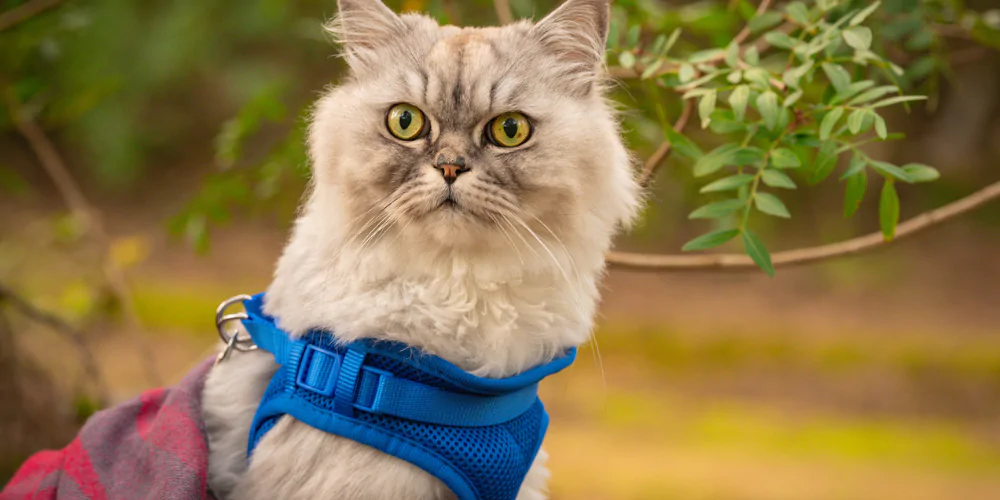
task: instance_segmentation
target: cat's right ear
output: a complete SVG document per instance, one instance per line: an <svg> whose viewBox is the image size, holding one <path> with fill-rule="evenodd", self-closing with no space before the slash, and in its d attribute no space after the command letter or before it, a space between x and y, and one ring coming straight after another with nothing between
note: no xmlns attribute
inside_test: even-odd
<svg viewBox="0 0 1000 500"><path fill-rule="evenodd" d="M404 34L406 27L402 20L379 0L338 0L339 12L335 19L327 25L327 29L342 46L345 58L352 69L359 70L373 62L376 49L396 39Z"/></svg>

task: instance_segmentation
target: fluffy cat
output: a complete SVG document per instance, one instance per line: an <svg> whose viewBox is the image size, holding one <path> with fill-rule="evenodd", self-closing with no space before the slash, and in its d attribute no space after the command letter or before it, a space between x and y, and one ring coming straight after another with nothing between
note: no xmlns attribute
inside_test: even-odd
<svg viewBox="0 0 1000 500"><path fill-rule="evenodd" d="M446 359L478 376L501 377L517 374L589 339L606 252L617 228L633 219L640 201L630 157L622 143L615 114L604 96L606 79L602 64L609 13L608 0L570 0L536 25L524 20L504 27L466 28L439 25L421 14L396 15L377 0L340 0L340 13L329 28L343 45L350 72L340 85L329 89L316 105L309 134L313 184L268 291L265 309L292 335L325 328L341 339L378 338L404 342ZM210 444L210 486L219 497L243 499L447 499L455 496L437 479L410 464L354 442L318 431L286 416L261 441L249 466L244 455L252 415L276 366L268 352L234 353L212 371L202 396ZM546 499L547 472L542 451L523 485L518 499Z"/></svg>

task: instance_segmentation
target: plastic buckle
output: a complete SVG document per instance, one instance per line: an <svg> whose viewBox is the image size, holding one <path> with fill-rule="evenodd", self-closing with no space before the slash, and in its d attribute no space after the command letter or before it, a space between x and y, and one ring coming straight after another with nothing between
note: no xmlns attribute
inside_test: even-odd
<svg viewBox="0 0 1000 500"><path fill-rule="evenodd" d="M303 352L296 379L296 385L303 388L328 397L333 395L335 391L343 355L308 344Z"/></svg>
<svg viewBox="0 0 1000 500"><path fill-rule="evenodd" d="M371 400L371 406L365 406L358 402L358 393L361 389L361 384L358 384L358 390L355 391L355 400L354 407L359 410L369 413L379 413L380 402L384 394L384 389L389 379L395 377L392 373L387 371L365 366L362 371L374 374L378 376L378 381L375 386L375 393Z"/></svg>

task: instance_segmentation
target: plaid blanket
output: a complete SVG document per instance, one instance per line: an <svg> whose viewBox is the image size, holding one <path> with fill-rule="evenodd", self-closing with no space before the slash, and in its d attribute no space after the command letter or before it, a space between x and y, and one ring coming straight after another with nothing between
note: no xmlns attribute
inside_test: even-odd
<svg viewBox="0 0 1000 500"><path fill-rule="evenodd" d="M29 458L0 493L0 500L41 499L212 499L207 489L208 448L204 425L201 419L201 392L213 360L206 360L188 374L177 386L149 391L122 405L99 412L91 417L74 440L64 449L57 451L42 451Z"/></svg>

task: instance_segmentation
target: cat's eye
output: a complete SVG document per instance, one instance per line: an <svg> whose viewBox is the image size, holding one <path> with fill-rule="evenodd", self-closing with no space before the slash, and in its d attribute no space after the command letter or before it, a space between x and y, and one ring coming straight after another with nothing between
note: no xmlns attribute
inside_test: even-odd
<svg viewBox="0 0 1000 500"><path fill-rule="evenodd" d="M532 131L531 123L525 115L515 112L508 112L500 115L491 120L486 127L486 136L492 143L498 146L510 148L518 146L526 142L530 136Z"/></svg>
<svg viewBox="0 0 1000 500"><path fill-rule="evenodd" d="M387 113L386 122L387 128L393 136L401 140L410 141L417 139L423 136L427 125L423 112L414 106L409 104L402 103L392 106Z"/></svg>

